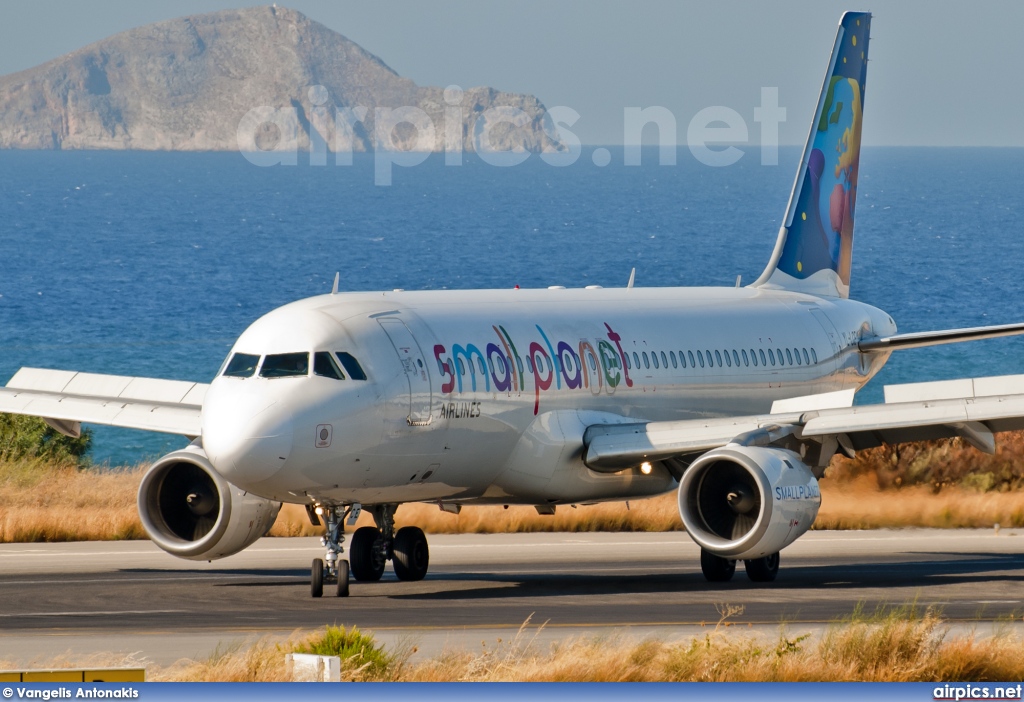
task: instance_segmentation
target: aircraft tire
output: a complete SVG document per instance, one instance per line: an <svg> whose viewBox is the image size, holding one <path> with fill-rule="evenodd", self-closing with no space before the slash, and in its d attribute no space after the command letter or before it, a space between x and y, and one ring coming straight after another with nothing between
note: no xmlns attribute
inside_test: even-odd
<svg viewBox="0 0 1024 702"><path fill-rule="evenodd" d="M701 553L701 568L706 580L710 582L728 582L733 577L736 567L736 561L720 557L702 548Z"/></svg>
<svg viewBox="0 0 1024 702"><path fill-rule="evenodd" d="M379 543L382 539L380 531L373 527L365 526L356 530L352 537L351 544L349 551L351 575L358 581L371 582L380 580L385 569L385 560L381 556Z"/></svg>
<svg viewBox="0 0 1024 702"><path fill-rule="evenodd" d="M339 597L349 597L349 591L350 569L348 560L341 559L337 562L338 574L337 578L336 595Z"/></svg>
<svg viewBox="0 0 1024 702"><path fill-rule="evenodd" d="M775 580L779 571L780 561L780 553L776 553L757 559L743 561L747 576L752 582L771 582Z"/></svg>
<svg viewBox="0 0 1024 702"><path fill-rule="evenodd" d="M421 529L411 526L401 528L396 535L393 546L393 565L396 576L402 581L415 581L422 580L426 575L429 564L429 550L426 537Z"/></svg>
<svg viewBox="0 0 1024 702"><path fill-rule="evenodd" d="M311 577L311 597L316 598L322 597L323 592L323 577L324 563L322 559L317 558L312 560Z"/></svg>

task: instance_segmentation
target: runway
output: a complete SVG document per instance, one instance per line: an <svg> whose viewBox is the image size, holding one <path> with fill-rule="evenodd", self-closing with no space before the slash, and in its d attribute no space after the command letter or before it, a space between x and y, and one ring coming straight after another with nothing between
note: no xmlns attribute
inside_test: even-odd
<svg viewBox="0 0 1024 702"><path fill-rule="evenodd" d="M211 563L181 562L144 541L0 545L0 661L37 664L56 653L134 652L164 665L178 658L208 655L218 644L332 624L357 625L387 642L411 635L427 653L451 645L513 635L525 620L545 625L545 638L558 638L572 633L628 630L642 634L681 635L717 621L719 604L743 605L743 613L729 620L743 626L817 626L847 615L859 603L871 610L877 605L916 602L919 607L938 606L949 620L964 622L1020 621L1024 610L1024 530L903 530L809 533L783 552L779 579L765 586L749 582L740 567L730 584L708 584L700 574L698 549L684 533L546 534L431 536L431 570L424 582L399 583L389 569L381 583L352 583L350 598L309 597L309 561L323 552L316 539L264 539L237 556Z"/></svg>

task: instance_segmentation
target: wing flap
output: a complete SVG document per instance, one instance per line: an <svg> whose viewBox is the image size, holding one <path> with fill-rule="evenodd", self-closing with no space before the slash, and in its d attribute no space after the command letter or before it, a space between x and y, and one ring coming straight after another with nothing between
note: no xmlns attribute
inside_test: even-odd
<svg viewBox="0 0 1024 702"><path fill-rule="evenodd" d="M800 440L845 436L857 450L888 443L961 436L981 450L990 451L995 447L990 433L1024 428L1024 393L984 395L998 388L1019 389L1017 378L1024 384L1024 376L967 379L944 387L939 395L949 395L951 387L961 390L961 396L929 400L827 408L810 411L692 420L589 427L584 437L584 462L595 471L608 472L636 466L645 461L660 460L714 449L732 442L745 433L774 425L795 427L794 433ZM797 405L814 405L813 399L799 398ZM824 397L821 404L827 405L830 398ZM933 388L923 394L934 395Z"/></svg>
<svg viewBox="0 0 1024 702"><path fill-rule="evenodd" d="M600 472L613 472L638 465L644 461L662 460L675 456L705 451L725 445L737 436L768 425L797 420L799 414L785 415L764 415L715 419L686 420L624 425L599 425L588 428L584 441L586 448L583 460L587 466Z"/></svg>

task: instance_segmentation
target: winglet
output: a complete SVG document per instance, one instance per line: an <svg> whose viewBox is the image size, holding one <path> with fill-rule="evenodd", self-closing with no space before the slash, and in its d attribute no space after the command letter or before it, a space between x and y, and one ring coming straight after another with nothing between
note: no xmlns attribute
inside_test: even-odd
<svg viewBox="0 0 1024 702"><path fill-rule="evenodd" d="M627 286L627 289L630 289L634 287L636 268L634 267L631 271Z"/></svg>
<svg viewBox="0 0 1024 702"><path fill-rule="evenodd" d="M340 271L336 273L333 283L331 294L337 294L339 289Z"/></svg>

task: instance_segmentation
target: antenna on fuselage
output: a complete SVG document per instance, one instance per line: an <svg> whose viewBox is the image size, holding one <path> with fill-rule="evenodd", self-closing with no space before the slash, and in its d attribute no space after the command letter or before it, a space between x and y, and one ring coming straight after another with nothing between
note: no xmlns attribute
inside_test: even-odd
<svg viewBox="0 0 1024 702"><path fill-rule="evenodd" d="M331 293L332 295L338 293L340 277L340 271L336 272Z"/></svg>
<svg viewBox="0 0 1024 702"><path fill-rule="evenodd" d="M631 272L627 286L627 289L630 289L634 287L636 269L634 266L631 271Z"/></svg>

